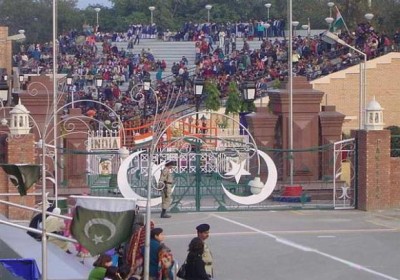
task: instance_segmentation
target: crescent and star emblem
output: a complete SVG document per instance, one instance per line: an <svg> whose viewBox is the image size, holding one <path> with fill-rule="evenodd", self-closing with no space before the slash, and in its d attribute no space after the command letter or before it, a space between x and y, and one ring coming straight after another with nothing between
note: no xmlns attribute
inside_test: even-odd
<svg viewBox="0 0 400 280"><path fill-rule="evenodd" d="M232 167L232 168L229 172L225 173L225 175L232 176L234 176L237 184L238 183L239 183L241 176L246 175L251 175L246 169L245 171L244 165L246 164L246 160L244 160L238 164L234 161L231 160L230 163Z"/></svg>
<svg viewBox="0 0 400 280"><path fill-rule="evenodd" d="M90 238L89 233L90 228L95 225L102 225L108 228L110 232L110 234L106 241L107 241L113 238L116 233L116 228L114 224L108 220L107 219L99 218L95 218L90 220L85 224L84 228L84 232L87 238ZM95 234L93 239L92 240L95 244L96 245L104 242L103 238L106 238L102 235L99 235Z"/></svg>
<svg viewBox="0 0 400 280"><path fill-rule="evenodd" d="M128 198L133 198L137 200L136 205L140 207L146 207L147 202L147 198L141 196L135 192L133 190L128 180L128 171L130 164L133 160L135 158L145 151L137 151L128 156L121 164L118 172L117 179L118 187L123 197ZM164 166L166 162L164 162L158 165L152 164L151 171L152 175L156 177L157 183L161 174L161 170L163 166ZM161 196L156 198L152 198L150 202L150 206L155 206L161 204L162 200Z"/></svg>
<svg viewBox="0 0 400 280"><path fill-rule="evenodd" d="M258 194L254 194L249 196L238 196L230 193L221 182L221 185L226 196L237 203L245 205L250 205L259 203L265 200L271 195L276 185L278 173L275 164L268 154L262 151L253 149L264 161L268 170L268 178L265 184L261 184L261 190ZM122 195L126 198L133 198L137 200L136 204L140 207L145 207L147 203L147 199L137 194L132 188L128 180L128 170L132 161L140 154L145 151L137 151L128 156L121 164L118 173L118 186ZM246 163L246 159L239 163L239 164L233 161L230 161L232 169L224 175L234 176L237 183L240 181L241 176L250 174L244 167ZM165 163L164 162L158 165L152 164L150 173L155 176L157 183L160 177L161 170ZM150 199L150 205L155 206L161 204L161 197Z"/></svg>

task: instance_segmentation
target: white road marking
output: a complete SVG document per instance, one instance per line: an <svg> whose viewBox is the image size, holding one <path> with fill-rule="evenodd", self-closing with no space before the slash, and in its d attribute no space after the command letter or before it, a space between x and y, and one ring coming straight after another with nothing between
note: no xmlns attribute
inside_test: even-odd
<svg viewBox="0 0 400 280"><path fill-rule="evenodd" d="M320 251L288 240L269 233L256 228L227 218L214 214L212 216L248 229L276 240L278 242L291 247L307 252L312 252L341 263L353 268L364 271L368 273L382 277L383 279L394 280L400 280L400 279L387 275L358 264Z"/></svg>

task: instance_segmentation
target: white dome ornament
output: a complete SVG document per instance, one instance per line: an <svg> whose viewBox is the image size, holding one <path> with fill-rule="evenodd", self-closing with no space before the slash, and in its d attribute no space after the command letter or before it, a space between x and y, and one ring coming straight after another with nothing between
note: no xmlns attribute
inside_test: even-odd
<svg viewBox="0 0 400 280"><path fill-rule="evenodd" d="M30 113L27 109L21 102L21 97L18 104L9 112L9 113L11 117L10 130L11 135L25 135L30 133L31 128L29 124Z"/></svg>
<svg viewBox="0 0 400 280"><path fill-rule="evenodd" d="M373 100L368 104L368 105L366 109L366 119L365 128L367 131L376 130L383 130L384 126L383 117L383 109L380 104L376 101L374 96Z"/></svg>
<svg viewBox="0 0 400 280"><path fill-rule="evenodd" d="M256 195L259 194L264 186L264 185L261 181L260 177L255 177L253 181L252 179L248 184L251 188L250 190L252 194Z"/></svg>

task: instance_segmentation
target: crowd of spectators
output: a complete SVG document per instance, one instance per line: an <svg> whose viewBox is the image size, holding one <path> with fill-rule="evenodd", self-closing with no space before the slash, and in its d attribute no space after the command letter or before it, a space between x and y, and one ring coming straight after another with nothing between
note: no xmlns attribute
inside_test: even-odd
<svg viewBox="0 0 400 280"><path fill-rule="evenodd" d="M273 19L268 26L263 22L229 24L201 24L185 23L180 31L175 34L175 40L195 40L196 61L193 74L185 57L169 66L162 58L155 58L150 50L138 49L138 51L119 49L114 42L122 40L136 44L140 44L140 39L157 37L157 26L131 25L126 33L101 33L85 35L72 31L59 37L59 47L58 72L73 76L74 83L67 89L76 101L87 100L79 103L84 114L101 121L114 121L117 117L114 113L110 114L102 104L110 106L129 127L139 126L151 120L156 112L156 94L159 101L159 112L172 104L167 104L166 99L172 95L177 101L174 106L182 104L194 104L192 75L215 80L221 93L221 98L226 97L229 83L233 80L239 84L244 80L256 80L260 89L266 89L269 83L275 80L284 80L288 73L288 41L282 36L285 21ZM359 62L360 58L358 54L339 44L331 45L323 41L321 36L309 37L296 36L293 40L293 73L313 79L345 68ZM339 36L349 44L355 46L367 54L368 60L392 50L399 51L400 36L398 31L392 36L376 32L369 23L360 23L354 32L342 32ZM26 47L22 45L19 53L14 56L14 62L23 73L46 73L52 70L52 43L45 44L32 44ZM138 94L136 85L149 77L151 71L158 71L153 86L155 90ZM162 71L171 66L171 71L175 77L174 81L162 80ZM259 37L260 47L252 50L247 41L255 39L255 33ZM102 87L95 87L95 77L101 77L104 82ZM243 48L237 49L237 37L243 37ZM127 90L122 92L120 87L129 83ZM95 44L102 41L102 52ZM267 27L260 35L260 25ZM279 37L268 37L269 32Z"/></svg>

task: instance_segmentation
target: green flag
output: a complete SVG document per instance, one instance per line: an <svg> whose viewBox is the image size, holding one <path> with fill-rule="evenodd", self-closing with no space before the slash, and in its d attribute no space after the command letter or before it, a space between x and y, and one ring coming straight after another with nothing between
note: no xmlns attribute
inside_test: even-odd
<svg viewBox="0 0 400 280"><path fill-rule="evenodd" d="M75 211L71 225L71 235L93 255L101 254L111 249L116 247L127 240L131 236L135 213L135 201L129 199L85 196L72 196L77 199Z"/></svg>
<svg viewBox="0 0 400 280"><path fill-rule="evenodd" d="M1 166L6 173L7 173L10 180L18 189L21 196L27 195L27 190L35 183L37 182L40 177L40 165L20 164L2 164Z"/></svg>
<svg viewBox="0 0 400 280"><path fill-rule="evenodd" d="M341 27L345 26L345 23L343 18L338 8L336 7L338 6L335 6L336 10L336 17L334 22L330 31L336 31L336 30L341 28Z"/></svg>

